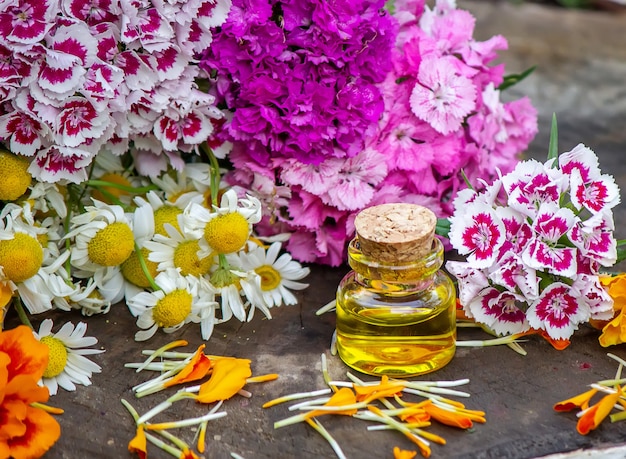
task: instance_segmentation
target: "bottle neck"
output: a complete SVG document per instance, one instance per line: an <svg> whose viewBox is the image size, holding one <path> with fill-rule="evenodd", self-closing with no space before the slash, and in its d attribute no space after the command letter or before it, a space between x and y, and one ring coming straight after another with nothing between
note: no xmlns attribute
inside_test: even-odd
<svg viewBox="0 0 626 459"><path fill-rule="evenodd" d="M415 284L426 286L433 282L433 277L442 266L444 255L443 245L438 238L433 238L431 250L423 257L400 262L382 262L367 256L361 252L357 237L350 242L348 249L348 263L355 272L357 280L364 283L372 282L390 284Z"/></svg>

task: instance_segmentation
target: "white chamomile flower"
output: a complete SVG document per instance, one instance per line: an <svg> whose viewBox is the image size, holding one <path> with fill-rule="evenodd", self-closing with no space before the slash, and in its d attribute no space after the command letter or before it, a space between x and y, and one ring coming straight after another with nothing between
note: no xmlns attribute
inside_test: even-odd
<svg viewBox="0 0 626 459"><path fill-rule="evenodd" d="M221 207L214 207L213 212L199 204L193 203L185 209L186 221L193 227L201 228L203 232L203 238L201 242L201 247L207 253L226 254L235 253L244 247L252 231L252 225L260 221L262 212L260 202L257 198L249 196L245 198L239 199L235 191L230 189L222 195Z"/></svg>
<svg viewBox="0 0 626 459"><path fill-rule="evenodd" d="M181 171L171 171L164 173L160 178L152 178L152 182L160 188L163 192L167 201L173 203L182 208L184 208L192 202L210 202L211 168L209 164L203 163L186 163Z"/></svg>
<svg viewBox="0 0 626 459"><path fill-rule="evenodd" d="M140 196L136 197L134 201L139 207L148 206L152 209L154 224L154 233L165 235L167 234L164 228L164 224L170 224L179 230L178 216L183 214L184 207L181 207L176 204L163 200L153 189L147 193L145 199Z"/></svg>
<svg viewBox="0 0 626 459"><path fill-rule="evenodd" d="M193 276L182 276L175 270L171 269L160 273L154 280L160 289L152 292L142 292L127 301L128 306L132 314L138 317L137 325L141 330L135 334L135 341L143 341L152 337L156 332L158 328L162 328L167 334L176 331L186 323L194 321L203 316L203 308L214 307L213 297L200 294L197 281Z"/></svg>
<svg viewBox="0 0 626 459"><path fill-rule="evenodd" d="M208 256L201 257L197 254L200 252L199 238L194 234L187 231L184 225L177 225L179 230L166 223L167 236L155 234L152 241L146 241L144 245L149 251L148 259L153 262L158 263L158 271L164 271L172 268L176 269L184 276L190 275L198 277L206 275L209 273L213 265L213 258Z"/></svg>
<svg viewBox="0 0 626 459"><path fill-rule="evenodd" d="M32 203L33 209L48 214L52 209L61 220L67 216L67 209L65 201L65 197L59 190L57 184L45 182L37 181L32 185L30 190L29 199Z"/></svg>
<svg viewBox="0 0 626 459"><path fill-rule="evenodd" d="M259 246L246 253L241 253L240 257L243 269L252 270L260 276L262 294L269 307L285 305L293 305L297 303L297 299L290 290L302 290L309 286L305 283L297 282L307 276L310 272L309 268L301 266L298 262L293 260L290 254L284 253L279 257L281 242L273 242L267 250Z"/></svg>
<svg viewBox="0 0 626 459"><path fill-rule="evenodd" d="M75 289L71 286L65 283L58 273L69 255L68 251L55 258L48 256L48 249L41 244L40 240L45 239L45 229L27 223L23 218L23 208L13 204L7 204L0 215L0 281L3 285L3 290L8 288L13 292L17 291L19 296L31 314L37 314L53 308L52 302L55 296L65 296L73 293Z"/></svg>
<svg viewBox="0 0 626 459"><path fill-rule="evenodd" d="M104 299L97 288L97 285L93 278L89 278L86 287L80 282L73 283L75 290L72 294L64 296L57 296L52 300L56 308L67 311L74 309L79 309L84 316L90 316L101 313L106 313L110 310L111 302ZM66 282L72 282L67 280L66 274Z"/></svg>
<svg viewBox="0 0 626 459"><path fill-rule="evenodd" d="M102 353L105 350L97 349L87 349L86 347L91 346L97 343L97 338L85 336L87 326L84 322L80 322L75 326L70 322L65 323L57 333L52 333L53 323L52 319L45 319L41 324L38 332L34 333L37 339L49 348L49 359L47 367L43 375L42 382L48 388L51 395L56 394L59 386L68 391L76 391L76 385L88 386L92 383L90 379L93 373L101 373L101 367L84 356Z"/></svg>
<svg viewBox="0 0 626 459"><path fill-rule="evenodd" d="M198 277L196 278L189 278L194 295L203 300L203 306L196 309L196 313L191 316L191 321L195 323L200 323L201 327L201 333L204 340L208 340L211 336L216 322L215 312L219 305L214 301L215 293L214 287L203 277Z"/></svg>
<svg viewBox="0 0 626 459"><path fill-rule="evenodd" d="M118 266L122 264L134 250L134 236L131 222L120 205L110 205L94 199L94 205L85 207L85 212L72 217L70 230L66 238L75 238L75 243L72 249L72 265L79 270L95 272L103 267Z"/></svg>
<svg viewBox="0 0 626 459"><path fill-rule="evenodd" d="M132 216L134 239L135 237L135 249L124 262L120 265L120 269L123 280L123 290L125 299L129 299L147 288L152 287L152 282L157 273L157 263L153 262L149 260L150 250L145 247L145 243L155 236L155 213L153 207L145 200L135 201L139 204ZM144 266L148 273L144 271Z"/></svg>
<svg viewBox="0 0 626 459"><path fill-rule="evenodd" d="M137 225L135 229L138 234L149 233L149 229L144 229L140 227L149 223L138 217L132 221L125 213L121 206L107 204L94 199L94 205L86 207L85 212L72 218L71 230L65 238L74 238L74 244L71 251L71 263L76 269L76 276L82 278L93 277L105 299L114 303L120 301L124 294L124 280L120 270L120 265L129 258L135 248L135 235L133 231L133 222Z"/></svg>

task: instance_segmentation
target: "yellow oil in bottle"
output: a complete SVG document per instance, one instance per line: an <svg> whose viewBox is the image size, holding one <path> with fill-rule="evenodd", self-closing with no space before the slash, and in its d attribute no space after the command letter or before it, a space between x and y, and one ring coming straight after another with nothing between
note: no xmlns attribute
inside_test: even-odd
<svg viewBox="0 0 626 459"><path fill-rule="evenodd" d="M336 333L338 354L347 365L363 373L396 377L409 377L434 371L444 366L453 358L456 347L456 291L450 277L440 269L443 263L443 245L434 235L436 217L430 210L413 204L398 203L375 206L361 211L355 218L356 235L348 248L348 261L352 269L342 280L337 290L336 307Z"/></svg>
<svg viewBox="0 0 626 459"><path fill-rule="evenodd" d="M363 373L396 377L407 377L431 372L447 364L455 354L456 327L455 318L456 299L453 283L444 275L436 275L432 285L424 290L416 290L404 284L396 292L390 292L389 284L382 289L374 283L362 284L356 278L356 273L351 273L343 281L344 288L337 297L336 325L337 333L337 349L340 356L347 365Z"/></svg>

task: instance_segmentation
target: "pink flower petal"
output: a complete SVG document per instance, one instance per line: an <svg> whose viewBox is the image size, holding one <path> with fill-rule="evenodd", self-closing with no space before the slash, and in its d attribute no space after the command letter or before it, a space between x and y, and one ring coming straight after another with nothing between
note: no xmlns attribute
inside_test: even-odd
<svg viewBox="0 0 626 459"><path fill-rule="evenodd" d="M552 339L566 339L570 338L579 323L587 321L590 316L590 312L588 304L584 301L577 300L579 292L568 285L558 282L553 282L543 290L539 298L530 307L527 312L528 323L534 328L545 330Z"/></svg>
<svg viewBox="0 0 626 459"><path fill-rule="evenodd" d="M524 312L520 307L524 302L524 297L507 291L502 292L492 287L488 287L481 292L468 306L475 320L486 325L499 335L503 335L524 332L530 328Z"/></svg>
<svg viewBox="0 0 626 459"><path fill-rule="evenodd" d="M495 260L501 247L505 240L505 229L502 222L491 207L480 203L472 203L467 206L466 212L459 216L453 216L451 220L450 241L454 248L458 250L460 254L468 254L467 259L477 268L485 268L491 266Z"/></svg>

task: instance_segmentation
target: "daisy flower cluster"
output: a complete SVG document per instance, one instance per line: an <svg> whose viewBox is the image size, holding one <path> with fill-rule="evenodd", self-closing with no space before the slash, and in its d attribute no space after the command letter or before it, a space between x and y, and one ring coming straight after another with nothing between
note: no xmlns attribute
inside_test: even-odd
<svg viewBox="0 0 626 459"><path fill-rule="evenodd" d="M354 232L353 215L368 206L399 200L427 205L443 218L452 214L452 200L464 185L461 169L471 178L493 178L496 166L508 173L537 131L536 112L527 98L507 103L501 101L501 90L517 77L504 77L504 65L493 65L498 51L507 48L506 40L499 35L481 43L473 38L474 19L470 13L456 8L454 0L438 0L431 9L423 0L395 1L391 14L383 1L297 2L266 0L234 0L231 13L199 64L214 76L213 92L228 116L217 137L233 144L229 159L234 167L226 179L256 192L264 205L264 218L259 228L267 234L286 231L293 233L287 247L297 260L335 265L344 262L346 247Z"/></svg>
<svg viewBox="0 0 626 459"><path fill-rule="evenodd" d="M125 169L120 158L104 151L97 156L90 173L92 178L79 185L70 182L48 183L32 180L23 158L8 152L0 152L0 175L16 179L0 183L0 196L5 200L0 216L0 308L14 304L27 317L55 309L67 311L77 310L88 316L108 312L112 305L125 301L138 324L137 340L147 340L160 328L170 333L191 322L200 323L203 339L209 339L215 324L235 318L241 321L250 321L257 309L271 319L270 308L298 302L292 291L304 289L308 285L299 281L310 272L282 251L282 241L276 240L264 243L253 236L253 225L260 221L261 203L236 188L220 189L220 175L206 163L185 163L181 172L172 169L152 179L136 175L131 165ZM127 153L125 159L131 162L132 156Z"/></svg>
<svg viewBox="0 0 626 459"><path fill-rule="evenodd" d="M29 172L40 181L55 182L66 179L77 184L87 179L87 168L100 151L106 150L119 154L130 151L141 174L155 176L172 164L178 169L182 168L181 152L193 152L213 131L213 123L223 115L215 106L213 97L198 89L196 78L203 76L193 57L211 44L213 29L224 23L230 7L230 0L197 0L170 2L146 0L135 1L127 0L8 0L1 3L0 23L0 137L11 151L30 159Z"/></svg>
<svg viewBox="0 0 626 459"><path fill-rule="evenodd" d="M543 163L531 159L519 163L512 172L502 175L482 191L464 189L455 200L455 213L450 219L450 243L468 261L447 261L446 268L458 279L459 297L466 315L501 335L525 332L532 329L545 332L554 340L567 340L580 325L591 320L607 320L613 317L613 298L603 286L599 274L600 267L611 267L617 261L617 242L613 236L614 226L612 208L620 202L619 190L612 176L601 173L595 152L580 143L573 149Z"/></svg>

